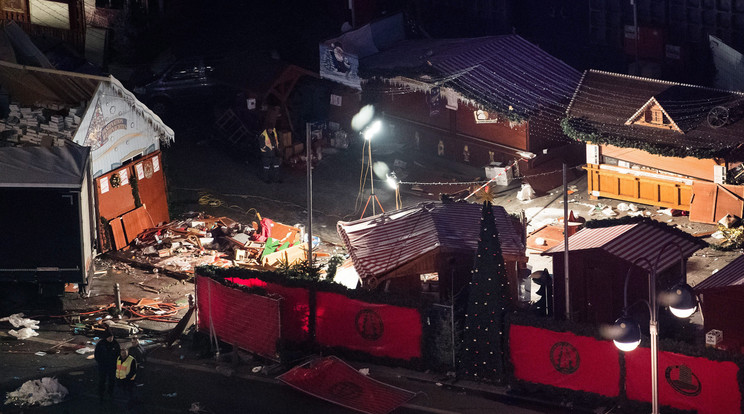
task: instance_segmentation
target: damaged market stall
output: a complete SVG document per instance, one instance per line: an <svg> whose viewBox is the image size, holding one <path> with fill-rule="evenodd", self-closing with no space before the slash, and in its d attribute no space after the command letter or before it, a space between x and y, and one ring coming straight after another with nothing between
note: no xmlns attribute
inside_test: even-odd
<svg viewBox="0 0 744 414"><path fill-rule="evenodd" d="M93 269L95 230L94 206L90 168L90 149L68 141L63 146L49 147L0 147L0 216L4 218L3 235L0 240L0 282L25 282L37 284L42 293L62 294L65 283L77 283L80 290L85 288Z"/></svg>
<svg viewBox="0 0 744 414"><path fill-rule="evenodd" d="M452 290L458 291L469 282L479 240L481 205L459 202L426 202L398 210L350 222L339 222L337 228L364 288L413 293L430 292L443 301L449 300ZM524 233L518 220L510 216L502 206L492 206L513 298L518 298L519 275L526 265Z"/></svg>
<svg viewBox="0 0 744 414"><path fill-rule="evenodd" d="M95 180L97 217L105 223L122 218L125 214L140 208L144 210L132 215L147 217L147 221L136 220L129 232L130 236L154 224L169 221L166 194L166 185L162 170L160 147L173 141L174 133L159 118L140 102L114 78L24 66L0 61L0 84L8 92L10 104L0 112L7 113L4 123L0 124L4 144L17 146L34 145L49 146L60 145L69 140L90 148L90 160L92 175ZM101 232L99 240L106 242L112 237ZM101 243L101 250L105 251L112 247L109 243Z"/></svg>

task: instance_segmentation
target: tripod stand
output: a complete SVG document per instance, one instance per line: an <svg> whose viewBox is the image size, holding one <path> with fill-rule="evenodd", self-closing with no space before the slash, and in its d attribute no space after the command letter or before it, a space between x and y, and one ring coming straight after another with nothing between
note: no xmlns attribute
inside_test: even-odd
<svg viewBox="0 0 744 414"><path fill-rule="evenodd" d="M372 168L371 147L371 139L369 139L368 146L368 172L370 179L371 191L361 215L360 219L364 217L367 207L374 198L374 200L371 205L372 209L372 216L376 215L375 206L375 201L379 206L381 211L384 213L384 210L380 202L375 193L374 188L374 172Z"/></svg>

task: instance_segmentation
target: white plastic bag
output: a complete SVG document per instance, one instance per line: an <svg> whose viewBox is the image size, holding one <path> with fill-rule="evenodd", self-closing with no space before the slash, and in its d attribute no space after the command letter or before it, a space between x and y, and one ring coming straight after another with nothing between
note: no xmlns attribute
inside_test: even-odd
<svg viewBox="0 0 744 414"><path fill-rule="evenodd" d="M16 328L21 327L21 326L33 329L39 329L39 321L25 318L23 313L16 313L18 314L13 314L7 317L0 318L0 322L8 321Z"/></svg>
<svg viewBox="0 0 744 414"><path fill-rule="evenodd" d="M26 381L18 390L7 393L7 397L5 404L13 404L21 406L35 405L46 406L61 402L68 395L68 390L63 386L54 378L49 377L45 377L40 380L32 380Z"/></svg>
<svg viewBox="0 0 744 414"><path fill-rule="evenodd" d="M37 332L30 328L23 328L17 331L15 330L9 330L8 333L13 336L20 340L27 339L34 336L38 336L39 334Z"/></svg>
<svg viewBox="0 0 744 414"><path fill-rule="evenodd" d="M535 196L535 192L533 188L532 188L530 184L522 184L520 189L517 195L517 199L521 201L525 201L532 200Z"/></svg>

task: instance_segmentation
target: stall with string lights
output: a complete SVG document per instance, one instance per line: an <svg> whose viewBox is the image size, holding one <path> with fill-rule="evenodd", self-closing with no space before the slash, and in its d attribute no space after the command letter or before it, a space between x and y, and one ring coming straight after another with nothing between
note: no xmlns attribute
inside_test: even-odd
<svg viewBox="0 0 744 414"><path fill-rule="evenodd" d="M728 213L741 217L744 207L744 152L741 147L741 137L744 132L744 94L601 71L590 70L585 73L562 123L566 135L587 145L586 165L589 194L594 197L605 197L685 211L689 211L691 222L715 223Z"/></svg>

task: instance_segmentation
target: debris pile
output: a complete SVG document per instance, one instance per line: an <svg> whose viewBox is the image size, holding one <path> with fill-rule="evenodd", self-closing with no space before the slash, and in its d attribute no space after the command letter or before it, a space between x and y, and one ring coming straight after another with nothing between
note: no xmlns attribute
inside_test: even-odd
<svg viewBox="0 0 744 414"><path fill-rule="evenodd" d="M14 391L7 393L6 405L13 404L20 406L32 406L34 405L47 406L58 403L64 400L68 393L67 388L60 384L55 378L48 377L44 377L39 380L30 380L23 383L21 387Z"/></svg>
<svg viewBox="0 0 744 414"><path fill-rule="evenodd" d="M729 214L720 219L718 223L718 230L711 236L722 241L715 247L721 250L732 250L744 248L744 226L740 217Z"/></svg>
<svg viewBox="0 0 744 414"><path fill-rule="evenodd" d="M175 221L142 231L127 248L129 252L129 258L139 263L145 263L157 269L192 274L198 265L211 265L223 267L239 266L244 267L271 270L283 265L291 265L306 260L306 246L302 243L305 231L299 226L288 226L257 215L259 221L246 225L225 217L214 217L200 213L190 213L191 217Z"/></svg>

